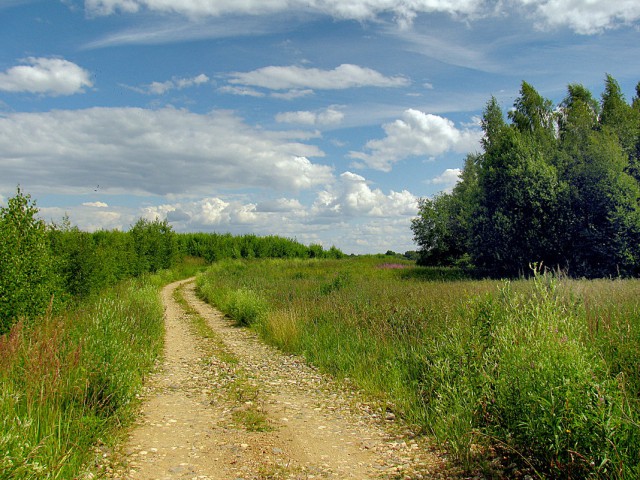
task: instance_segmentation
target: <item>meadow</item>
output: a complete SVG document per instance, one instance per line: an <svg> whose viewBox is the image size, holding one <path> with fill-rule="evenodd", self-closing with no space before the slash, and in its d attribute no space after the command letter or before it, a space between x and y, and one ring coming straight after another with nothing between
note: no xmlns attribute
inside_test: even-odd
<svg viewBox="0 0 640 480"><path fill-rule="evenodd" d="M419 268L391 257L373 256L339 260L226 260L215 264L197 278L198 292L242 325L253 327L269 342L286 351L301 354L324 371L348 380L388 405L418 431L433 437L461 468L491 475L515 476L524 471L542 478L638 478L640 474L640 379L638 373L640 354L640 279L573 280L534 269L529 279L506 281L465 279L458 270L443 268ZM509 465L495 465L496 456Z"/></svg>

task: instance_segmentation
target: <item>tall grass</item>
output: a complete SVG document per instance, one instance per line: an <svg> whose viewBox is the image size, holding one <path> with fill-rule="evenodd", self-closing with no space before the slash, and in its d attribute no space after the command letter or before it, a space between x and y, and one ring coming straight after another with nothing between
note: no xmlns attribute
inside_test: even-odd
<svg viewBox="0 0 640 480"><path fill-rule="evenodd" d="M371 393L393 404L398 414L438 440L465 467L476 470L494 449L512 456L531 471L557 478L638 478L640 474L640 425L638 368L640 364L640 280L576 281L539 274L534 279L508 282L462 280L456 271L420 269L384 264L385 260L372 257L337 261L289 261L220 262L198 278L198 290L233 316L223 300L238 292L250 292L266 313L250 322L268 341L288 351L300 353L329 373L351 379Z"/></svg>
<svg viewBox="0 0 640 480"><path fill-rule="evenodd" d="M15 479L59 479L78 478L91 461L95 446L108 440L115 428L128 422L133 411L131 407L146 375L161 352L163 341L163 310L156 286L147 279L138 279L123 284L63 315L46 317L37 322L16 324L7 335L0 338L0 477Z"/></svg>

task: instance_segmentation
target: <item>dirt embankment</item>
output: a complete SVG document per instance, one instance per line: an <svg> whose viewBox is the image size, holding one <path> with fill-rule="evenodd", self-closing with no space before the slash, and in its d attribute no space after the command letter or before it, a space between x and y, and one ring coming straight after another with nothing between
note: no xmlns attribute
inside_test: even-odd
<svg viewBox="0 0 640 480"><path fill-rule="evenodd" d="M193 280L169 284L163 291L166 313L166 345L163 365L150 381L139 418L116 466L108 467L108 477L118 479L301 479L324 478L347 479L391 478L398 479L440 478L443 461L434 454L422 440L413 438L391 413L364 402L358 392L321 374L298 357L285 355L261 342L252 332L236 327L220 313L195 297ZM177 302L173 292L179 288L183 301Z"/></svg>

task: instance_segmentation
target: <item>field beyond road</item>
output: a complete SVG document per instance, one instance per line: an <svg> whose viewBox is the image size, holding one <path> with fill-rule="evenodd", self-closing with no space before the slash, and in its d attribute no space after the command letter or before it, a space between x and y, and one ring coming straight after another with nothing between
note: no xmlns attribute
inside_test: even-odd
<svg viewBox="0 0 640 480"><path fill-rule="evenodd" d="M640 280L572 280L533 269L530 279L506 281L464 279L458 270L419 268L384 257L361 257L334 261L267 260L255 261L226 261L215 264L197 280L198 293L241 325L248 325L269 342L288 352L299 354L334 378L347 379L372 396L390 404L395 415L438 443L465 472L493 477L632 478L640 477L640 379L637 374L640 361Z"/></svg>

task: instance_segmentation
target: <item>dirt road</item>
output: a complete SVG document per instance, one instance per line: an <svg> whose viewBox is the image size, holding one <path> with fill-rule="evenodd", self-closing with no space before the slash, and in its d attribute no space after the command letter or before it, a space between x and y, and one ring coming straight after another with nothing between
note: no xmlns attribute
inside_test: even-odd
<svg viewBox="0 0 640 480"><path fill-rule="evenodd" d="M112 468L111 477L119 479L222 479L226 480L335 478L342 479L396 478L401 479L439 478L442 461L399 425L393 414L364 402L359 394L347 385L339 384L319 373L300 358L285 355L261 342L251 331L233 326L232 322L196 297L193 280L169 284L162 293L166 309L166 342L163 366L150 381L139 420L131 432L120 466Z"/></svg>

